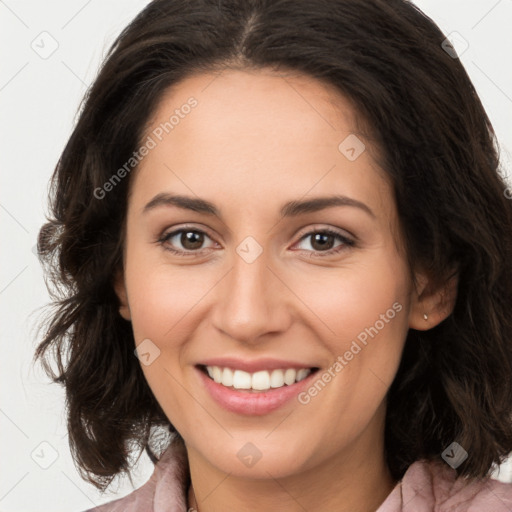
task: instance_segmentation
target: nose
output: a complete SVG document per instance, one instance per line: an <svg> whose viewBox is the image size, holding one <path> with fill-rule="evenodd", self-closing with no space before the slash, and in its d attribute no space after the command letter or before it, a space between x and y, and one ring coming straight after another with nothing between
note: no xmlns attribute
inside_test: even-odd
<svg viewBox="0 0 512 512"><path fill-rule="evenodd" d="M265 335L275 334L286 331L291 323L290 300L291 293L284 283L283 277L270 267L264 252L255 261L249 262L235 253L232 268L217 286L217 292L213 315L213 325L225 335L246 344L254 344L263 341Z"/></svg>

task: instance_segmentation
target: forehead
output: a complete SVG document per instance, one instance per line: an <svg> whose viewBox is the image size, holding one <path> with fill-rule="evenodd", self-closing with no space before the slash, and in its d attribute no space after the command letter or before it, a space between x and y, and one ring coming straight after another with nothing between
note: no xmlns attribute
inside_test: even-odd
<svg viewBox="0 0 512 512"><path fill-rule="evenodd" d="M230 154L243 153L248 156L279 154L279 147L285 146L299 150L308 141L307 147L313 146L338 151L339 136L356 130L356 120L349 102L330 86L308 76L300 75L280 74L267 70L251 71L225 70L216 74L198 74L184 80L168 90L161 100L155 116L149 126L154 129L168 121L174 112L186 108L187 103L192 97L198 104L177 121L173 119L173 127L169 134L180 145L201 143L202 149L223 154L227 148Z"/></svg>
<svg viewBox="0 0 512 512"><path fill-rule="evenodd" d="M164 191L193 194L226 204L234 204L238 196L240 206L270 206L273 199L281 204L285 198L295 199L305 195L321 195L336 192L385 207L387 181L371 155L375 151L358 131L356 113L349 102L332 87L311 77L300 75L280 74L269 71L224 71L220 73L199 74L186 79L166 91L148 125L144 138L150 137L155 145L142 160L136 173L134 187L144 196Z"/></svg>

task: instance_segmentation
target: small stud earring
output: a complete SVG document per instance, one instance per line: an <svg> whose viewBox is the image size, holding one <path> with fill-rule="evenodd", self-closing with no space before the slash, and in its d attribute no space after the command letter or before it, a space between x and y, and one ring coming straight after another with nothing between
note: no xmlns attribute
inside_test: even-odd
<svg viewBox="0 0 512 512"><path fill-rule="evenodd" d="M425 321L428 320L428 316L425 312L423 316L423 317Z"/></svg>

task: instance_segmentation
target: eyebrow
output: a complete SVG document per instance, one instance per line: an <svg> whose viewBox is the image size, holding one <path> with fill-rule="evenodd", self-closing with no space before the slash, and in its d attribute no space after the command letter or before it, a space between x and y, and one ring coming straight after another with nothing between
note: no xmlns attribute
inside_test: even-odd
<svg viewBox="0 0 512 512"><path fill-rule="evenodd" d="M280 213L282 217L294 217L302 214L316 212L327 208L339 206L347 206L359 208L365 212L373 218L377 218L374 212L364 203L352 198L341 195L334 195L304 200L295 200L285 203L281 208ZM214 204L203 199L180 195L175 195L167 193L158 193L152 200L147 203L142 212L144 214L158 207L167 206L174 206L179 208L217 217L222 218L220 211Z"/></svg>

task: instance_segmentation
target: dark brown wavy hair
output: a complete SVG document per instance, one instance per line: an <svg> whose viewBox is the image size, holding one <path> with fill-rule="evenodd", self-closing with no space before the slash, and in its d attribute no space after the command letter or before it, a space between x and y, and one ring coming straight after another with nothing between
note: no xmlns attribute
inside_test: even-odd
<svg viewBox="0 0 512 512"><path fill-rule="evenodd" d="M457 470L460 475L483 478L512 451L512 313L512 208L500 170L498 145L491 124L462 63L444 46L445 36L436 24L410 2L401 0L154 0L127 26L115 41L82 104L78 120L53 174L48 221L39 232L38 249L54 304L35 355L54 381L65 385L69 440L74 460L83 478L104 490L116 475L130 472L130 454L146 449L154 462L168 440L165 436L155 445L155 431L176 432L148 387L136 355L131 324L121 318L112 279L121 272L125 219L130 175L119 181L104 200L96 193L139 148L144 129L166 90L194 73L234 69L275 69L302 73L332 85L351 102L368 127L381 155L381 166L392 182L410 269L424 268L441 283L457 267L459 283L455 307L447 319L428 331L409 330L400 367L388 393L385 445L388 466L397 480L415 460L439 458L444 449L456 440L470 455Z"/></svg>

